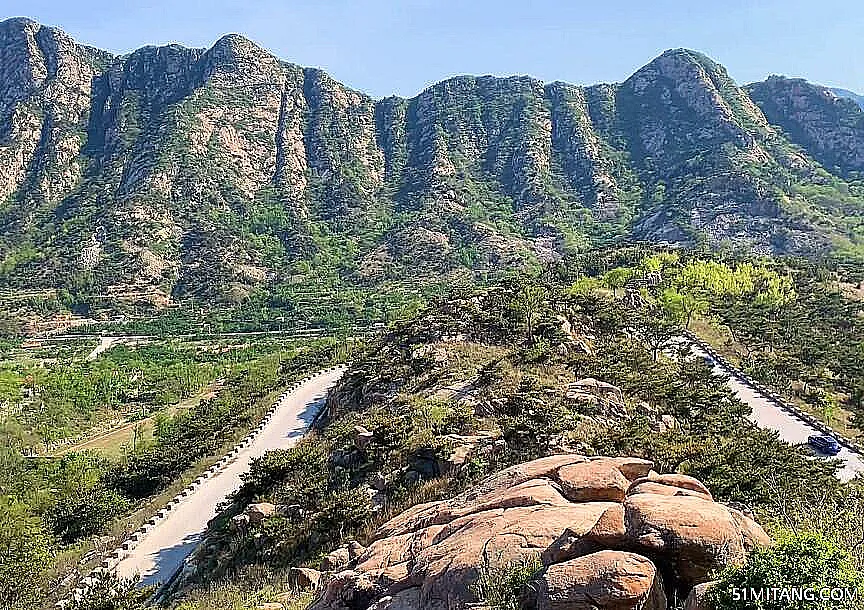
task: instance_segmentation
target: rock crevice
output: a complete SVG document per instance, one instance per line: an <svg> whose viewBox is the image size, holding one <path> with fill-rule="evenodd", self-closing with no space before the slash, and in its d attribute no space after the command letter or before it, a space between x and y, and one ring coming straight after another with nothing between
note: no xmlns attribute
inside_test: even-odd
<svg viewBox="0 0 864 610"><path fill-rule="evenodd" d="M710 573L726 565L743 563L751 549L771 542L760 526L738 511L714 501L709 490L698 479L678 474L660 474L652 470L652 463L641 459L558 455L514 466L490 477L456 498L415 506L379 527L371 543L350 561L328 562L340 570L329 579L312 610L446 609L480 602L475 584L484 575L508 570L510 566L536 562L539 567L524 588L526 603L541 610L580 608L664 610L672 593L683 599L696 586L708 581Z"/></svg>

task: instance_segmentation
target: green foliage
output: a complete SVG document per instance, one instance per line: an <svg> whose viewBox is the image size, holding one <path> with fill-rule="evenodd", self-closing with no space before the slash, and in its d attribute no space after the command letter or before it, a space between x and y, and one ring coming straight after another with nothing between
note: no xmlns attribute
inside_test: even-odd
<svg viewBox="0 0 864 610"><path fill-rule="evenodd" d="M151 442L143 443L120 458L109 459L94 452L71 452L56 458L27 458L22 455L24 429L7 420L0 428L0 577L0 584L7 597L0 597L0 607L23 608L37 607L59 593L46 585L60 561L67 562L91 548L89 538L105 534L120 517L142 506L142 502L165 488L199 460L216 453L243 433L270 403L274 391L312 370L318 370L331 363L338 350L343 358L348 353L326 340L292 349L264 344L255 348L248 346L222 354L221 349L211 352L180 349L164 351L154 345L136 354L126 348L104 354L98 367L116 372L107 379L121 380L116 362L146 363L169 354L168 368L173 371L201 363L207 367L225 357L232 363L217 397L160 417ZM109 585L117 595L93 594L80 604L82 609L131 610L142 596L120 582ZM68 357L61 352L54 356Z"/></svg>
<svg viewBox="0 0 864 610"><path fill-rule="evenodd" d="M154 587L142 587L134 580L120 579L109 573L99 575L88 589L81 599L75 600L67 607L71 610L144 610L148 605L148 601L154 592Z"/></svg>
<svg viewBox="0 0 864 610"><path fill-rule="evenodd" d="M45 516L51 524L55 535L65 542L69 543L104 532L107 527L117 516L126 513L132 502L115 490L106 488L100 482L87 490L67 497L53 506Z"/></svg>
<svg viewBox="0 0 864 610"><path fill-rule="evenodd" d="M531 555L522 559L511 562L503 566L500 565L500 558L494 561L489 560L481 566L479 577L471 588L478 599L488 607L495 610L520 610L525 594L524 588L537 574L543 568L538 555Z"/></svg>
<svg viewBox="0 0 864 610"><path fill-rule="evenodd" d="M544 300L544 289L536 285L525 284L519 290L513 303L513 307L518 311L524 322L527 340L530 345L534 345L534 327Z"/></svg>
<svg viewBox="0 0 864 610"><path fill-rule="evenodd" d="M623 288L634 273L632 269L625 267L619 267L609 271L603 275L602 282L616 293L618 289Z"/></svg>
<svg viewBox="0 0 864 610"><path fill-rule="evenodd" d="M683 324L688 329L694 317L704 314L708 311L710 304L707 298L695 291L683 290L671 287L665 289L661 295L660 300L665 310L672 319Z"/></svg>
<svg viewBox="0 0 864 610"><path fill-rule="evenodd" d="M317 442L300 442L295 447L281 451L272 451L253 461L249 471L243 477L244 483L238 494L240 501L250 501L277 488L280 494L292 499L305 506L311 506L327 492L328 480L321 476L326 473L329 457L326 444Z"/></svg>
<svg viewBox="0 0 864 610"><path fill-rule="evenodd" d="M661 284L645 288L639 302L613 296L598 283L579 280L580 289L563 291L551 283L532 295L534 345L517 338L524 329L523 282L466 292L459 291L418 312L414 319L397 324L360 354L331 397L330 419L319 435L256 461L235 499L239 505L263 500L294 508L246 534L220 525L218 547L202 564L199 576L203 582L218 582L255 566L287 566L308 562L347 539L360 538L378 523L407 506L462 491L487 474L505 466L558 451L561 444L571 443L590 454L641 456L653 460L658 471L688 473L706 482L718 500L746 504L771 526L778 524L777 514L791 515L796 505L839 502L849 488L835 478L836 463L814 459L769 432L753 427L747 419L749 411L702 362L687 358L687 350L676 351L670 340L679 330L660 305L659 293L678 276L682 263L678 257L658 257L641 266L642 255L610 266L630 268L637 280L641 273L661 273ZM506 442L506 450L473 455L460 470L451 473L439 467L452 452L451 435L475 434L477 430L495 430ZM532 570L482 575L480 598L491 604L511 604ZM570 400L562 389L570 382L589 376L620 387L623 399L621 405ZM709 291L755 300L760 290L745 280L709 286ZM725 264L716 275L741 278L762 277L757 269ZM355 445L353 429L362 424L373 437L362 449ZM670 430L657 428L667 415L676 423ZM377 485L374 504L365 495L370 485ZM855 532L831 539L853 540ZM469 406L459 403L463 394L470 397ZM569 323L569 333L563 331L562 319Z"/></svg>
<svg viewBox="0 0 864 610"><path fill-rule="evenodd" d="M864 593L864 573L858 570L847 553L818 534L789 532L782 535L775 546L754 550L744 567L731 567L721 574L718 583L710 588L708 595L711 602L718 610L748 610L754 608L769 610L832 610L857 609L861 607L861 597ZM760 602L747 598L753 591L760 592L768 598ZM800 594L809 591L807 599L791 598L796 589Z"/></svg>
<svg viewBox="0 0 864 610"><path fill-rule="evenodd" d="M44 530L42 520L37 516L32 515L26 505L9 496L1 495L0 500L0 608L23 608L36 602L40 595L40 588L44 585L43 574L51 560L51 541L50 534Z"/></svg>
<svg viewBox="0 0 864 610"><path fill-rule="evenodd" d="M568 293L575 296L586 296L595 292L602 284L598 279L586 276L582 276L575 280L568 289Z"/></svg>
<svg viewBox="0 0 864 610"><path fill-rule="evenodd" d="M155 445L130 456L124 468L109 476L110 487L132 498L143 498L162 490L199 459L211 454L226 443L251 422L254 406L262 403L272 391L284 384L286 376L282 367L281 354L275 354L246 365L231 376L226 387L216 398L203 401L193 410L176 414L171 421L162 423ZM324 353L318 352L302 358L303 361L319 362L318 358L326 359ZM300 363L294 362L292 368Z"/></svg>

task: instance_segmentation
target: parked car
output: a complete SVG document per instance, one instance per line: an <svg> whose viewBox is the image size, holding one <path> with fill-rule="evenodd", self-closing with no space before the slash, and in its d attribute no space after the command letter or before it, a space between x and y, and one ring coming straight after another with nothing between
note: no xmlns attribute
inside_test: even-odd
<svg viewBox="0 0 864 610"><path fill-rule="evenodd" d="M836 439L829 435L813 435L808 438L808 444L822 453L829 455L836 455L842 450Z"/></svg>

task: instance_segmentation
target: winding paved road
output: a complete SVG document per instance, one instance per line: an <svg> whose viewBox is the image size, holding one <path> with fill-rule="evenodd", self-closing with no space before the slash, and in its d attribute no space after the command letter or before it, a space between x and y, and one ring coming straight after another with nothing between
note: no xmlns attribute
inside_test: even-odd
<svg viewBox="0 0 864 610"><path fill-rule="evenodd" d="M216 507L241 485L240 476L249 469L252 460L271 450L292 446L306 431L323 405L328 390L344 372L343 367L317 375L281 400L272 418L263 430L223 469L200 485L197 490L181 502L144 537L116 566L118 576L128 578L140 575L142 585L165 583L170 580L182 565L184 560L200 542L207 528L207 524L216 514Z"/></svg>
<svg viewBox="0 0 864 610"><path fill-rule="evenodd" d="M752 412L750 419L760 427L776 430L780 433L781 438L792 444L807 443L808 437L822 432L783 409L774 401L743 381L734 371L712 358L714 374L728 377L728 384L739 399L751 406ZM854 452L843 446L841 452L836 457L844 462L843 467L836 473L841 480L847 481L864 472L864 460L861 455ZM702 358L710 358L709 354L696 344L691 344L691 352Z"/></svg>
<svg viewBox="0 0 864 610"><path fill-rule="evenodd" d="M322 406L327 392L343 373L343 369L335 369L312 378L282 400L269 424L258 434L250 445L240 451L235 460L214 476L204 481L196 491L175 507L167 517L159 522L134 549L120 561L116 568L117 574L122 577L140 576L143 585L165 583L173 577L185 559L200 542L207 528L207 522L216 515L216 507L241 484L240 476L249 469L250 462L268 451L293 445L305 432ZM777 430L782 438L791 443L807 443L807 437L819 431L779 407L774 401L740 379L733 370L712 359L715 373L728 377L728 384L741 400L752 407L751 419L759 426ZM837 476L847 481L860 473L864 473L864 458L844 447L838 457L845 462ZM693 353L700 358L709 358L708 354L694 343L691 347Z"/></svg>

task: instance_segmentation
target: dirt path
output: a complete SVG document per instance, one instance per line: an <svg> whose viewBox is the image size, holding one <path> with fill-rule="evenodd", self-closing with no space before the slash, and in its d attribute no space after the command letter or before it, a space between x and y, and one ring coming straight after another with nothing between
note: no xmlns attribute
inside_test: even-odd
<svg viewBox="0 0 864 610"><path fill-rule="evenodd" d="M102 337L99 344L88 355L85 359L85 361L90 362L96 360L100 354L110 349L122 339L115 337Z"/></svg>
<svg viewBox="0 0 864 610"><path fill-rule="evenodd" d="M124 442L137 425L143 427L152 423L155 415L120 425L98 436L87 439L76 444L64 447L51 454L56 458L70 453L90 449L102 449L119 446ZM172 414L180 410L189 408L194 406L203 399L215 397L221 389L224 383L223 378L213 382L201 392L160 411L161 414Z"/></svg>

